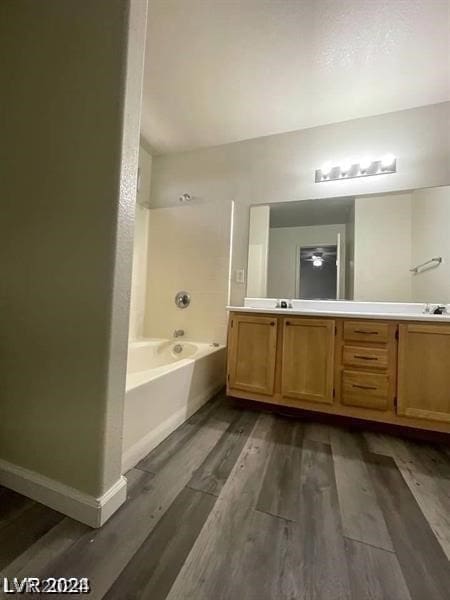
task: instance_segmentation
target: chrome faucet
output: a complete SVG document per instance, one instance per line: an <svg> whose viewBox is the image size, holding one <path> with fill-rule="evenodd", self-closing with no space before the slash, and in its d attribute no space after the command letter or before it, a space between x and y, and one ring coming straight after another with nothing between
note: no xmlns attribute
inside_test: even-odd
<svg viewBox="0 0 450 600"><path fill-rule="evenodd" d="M286 309L289 308L293 309L292 300L277 300L275 308L282 308Z"/></svg>
<svg viewBox="0 0 450 600"><path fill-rule="evenodd" d="M173 337L176 338L184 336L185 333L184 330L180 329L176 329L173 334Z"/></svg>

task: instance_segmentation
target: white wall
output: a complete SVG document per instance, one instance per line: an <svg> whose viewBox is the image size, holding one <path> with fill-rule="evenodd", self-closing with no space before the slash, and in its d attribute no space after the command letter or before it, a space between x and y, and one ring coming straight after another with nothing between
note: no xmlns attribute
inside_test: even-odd
<svg viewBox="0 0 450 600"><path fill-rule="evenodd" d="M197 341L225 343L227 316L225 309L228 297L229 253L231 214L231 202L217 202L193 198L191 203L170 208L150 209L147 295L145 329L145 337L171 338L175 329L183 329L187 338ZM185 309L178 308L174 301L175 294L183 289L191 294L191 305Z"/></svg>
<svg viewBox="0 0 450 600"><path fill-rule="evenodd" d="M337 235L341 233L341 254L340 273L342 294L344 294L345 282L345 245L346 229L345 225L323 225L321 226L291 227L270 228L269 237L268 285L267 296L271 298L284 298L291 299L297 297L296 291L298 264L298 246L305 246L330 244L337 245Z"/></svg>
<svg viewBox="0 0 450 600"><path fill-rule="evenodd" d="M412 213L413 237L411 267L417 265L437 256L442 256L443 262L437 268L412 276L412 291L413 299L420 302L445 303L450 303L450 186L420 190L413 192Z"/></svg>
<svg viewBox="0 0 450 600"><path fill-rule="evenodd" d="M267 291L269 240L270 216L270 206L255 206L251 208L251 215L249 231L249 242L247 272L247 297L266 297Z"/></svg>
<svg viewBox="0 0 450 600"><path fill-rule="evenodd" d="M135 340L143 337L144 333L144 327L147 281L148 232L149 228L149 216L150 212L148 207L150 200L151 168L152 157L141 144L139 154L140 185L137 195L134 230L132 282L131 288L130 311L129 340Z"/></svg>
<svg viewBox="0 0 450 600"><path fill-rule="evenodd" d="M139 182L136 201L139 205L149 208L150 204L151 178L152 168L152 156L144 140L142 138L139 148Z"/></svg>
<svg viewBox="0 0 450 600"><path fill-rule="evenodd" d="M355 208L354 203L348 216L348 220L346 224L346 271L345 275L346 281L345 290L346 288L345 298L349 300L354 300L354 264L355 242Z"/></svg>
<svg viewBox="0 0 450 600"><path fill-rule="evenodd" d="M211 148L153 158L151 206L158 207L173 205L180 194L188 189L195 196L221 202L235 200L235 222L232 265L232 270L246 268L248 249L249 205L326 197L338 197L382 193L450 184L450 140L448 134L450 126L450 102L364 118ZM394 174L318 184L314 184L314 170L327 160L338 160L349 156L380 155L390 151L398 156L398 172ZM245 286L231 281L231 302L240 305L245 294Z"/></svg>
<svg viewBox="0 0 450 600"><path fill-rule="evenodd" d="M362 197L355 198L355 234L354 257L354 299L358 301L396 301L411 302L411 249L412 239L411 216L411 193L380 196Z"/></svg>
<svg viewBox="0 0 450 600"><path fill-rule="evenodd" d="M0 220L2 301L0 433L0 481L30 486L26 490L63 511L88 498L84 508L96 511L96 499L121 481L121 439L127 346L133 222L136 189L140 104L147 2L113 0L109 2L84 3L50 0L42 3L18 0L0 3L0 53L3 57L0 83L4 113L9 117L2 122L2 144L6 150L2 159L2 215ZM72 502L64 499L72 493Z"/></svg>

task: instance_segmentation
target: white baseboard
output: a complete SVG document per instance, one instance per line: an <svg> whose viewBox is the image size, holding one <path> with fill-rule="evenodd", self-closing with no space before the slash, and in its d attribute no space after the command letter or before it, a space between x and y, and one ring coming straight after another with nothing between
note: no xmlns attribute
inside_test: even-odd
<svg viewBox="0 0 450 600"><path fill-rule="evenodd" d="M133 467L183 423L204 404L220 391L224 387L222 382L209 388L202 394L196 397L189 405L188 410L184 407L173 414L159 425L159 426L152 430L124 453L122 460L122 473L125 473Z"/></svg>
<svg viewBox="0 0 450 600"><path fill-rule="evenodd" d="M21 467L0 459L0 484L26 496L74 519L95 528L101 527L126 499L127 480L123 476L100 497L95 497L35 472Z"/></svg>

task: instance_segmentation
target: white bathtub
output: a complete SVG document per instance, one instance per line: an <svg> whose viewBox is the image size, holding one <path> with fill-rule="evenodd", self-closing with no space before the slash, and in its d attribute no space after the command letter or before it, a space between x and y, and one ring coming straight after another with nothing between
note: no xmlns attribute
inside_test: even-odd
<svg viewBox="0 0 450 600"><path fill-rule="evenodd" d="M124 421L122 471L125 472L132 467L224 386L225 382L225 346L187 341L153 339L131 342L129 347ZM173 351L177 343L182 349L180 353Z"/></svg>

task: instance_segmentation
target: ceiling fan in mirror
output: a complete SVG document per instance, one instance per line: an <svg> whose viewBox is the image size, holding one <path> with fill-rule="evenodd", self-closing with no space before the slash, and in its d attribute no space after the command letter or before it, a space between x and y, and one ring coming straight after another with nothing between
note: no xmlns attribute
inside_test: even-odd
<svg viewBox="0 0 450 600"><path fill-rule="evenodd" d="M325 261L336 260L336 248L330 249L332 248L328 249L317 249L313 251L308 251L306 256L302 256L302 259L309 262L312 262L313 267L318 268L322 267Z"/></svg>

